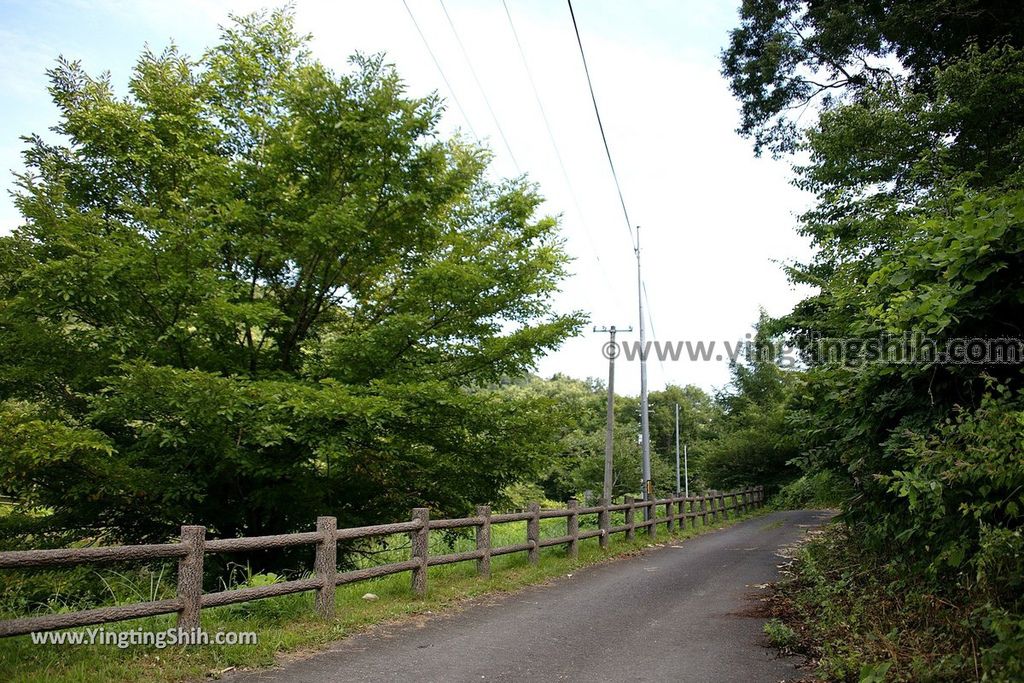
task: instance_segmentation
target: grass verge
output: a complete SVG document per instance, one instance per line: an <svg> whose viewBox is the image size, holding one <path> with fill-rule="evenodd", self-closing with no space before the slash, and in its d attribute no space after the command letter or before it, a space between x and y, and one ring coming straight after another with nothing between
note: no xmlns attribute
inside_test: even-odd
<svg viewBox="0 0 1024 683"><path fill-rule="evenodd" d="M338 587L336 594L336 619L328 622L314 616L312 592L203 610L203 628L207 631L257 632L260 641L255 645L214 645L157 649L151 646L49 645L34 645L28 635L0 640L0 680L21 683L44 681L140 681L169 682L219 677L232 669L271 666L279 655L313 650L375 624L396 621L414 615L457 609L464 602L480 595L509 592L542 582L606 560L627 556L653 544L644 533L638 532L636 542L627 542L622 534L613 535L607 551L602 551L596 538L580 542L578 560L570 560L560 547L544 548L538 565L530 565L524 553L493 558L491 579L477 578L473 561L430 568L428 594L420 599L412 594L408 572ZM173 614L107 625L107 631L141 630L159 632L174 626ZM730 520L668 534L661 525L655 543L685 539L765 513L764 509ZM492 527L493 541L497 546L521 541L525 534L525 524L512 523ZM564 535L564 520L542 520L542 538ZM448 548L464 550L470 542L468 538L447 539ZM371 602L361 597L368 592L379 597Z"/></svg>

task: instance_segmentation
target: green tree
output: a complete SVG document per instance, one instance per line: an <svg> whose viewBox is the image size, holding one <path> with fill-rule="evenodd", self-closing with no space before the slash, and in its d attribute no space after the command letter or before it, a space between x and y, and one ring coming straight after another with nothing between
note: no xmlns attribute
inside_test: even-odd
<svg viewBox="0 0 1024 683"><path fill-rule="evenodd" d="M710 395L694 385L667 385L663 390L650 392L649 397L649 416L651 451L674 466L675 452L675 406L679 405L679 421L680 449L685 442L691 448L711 437L719 411L719 407Z"/></svg>
<svg viewBox="0 0 1024 683"><path fill-rule="evenodd" d="M803 451L800 438L792 423L792 399L802 381L798 372L780 367L778 359L766 351L769 347L763 343L763 329L769 322L762 318L751 357L741 362L734 362L731 367L731 383L716 399L720 412L710 429L712 436L696 451L695 468L702 480L715 489L724 490L753 485L764 485L770 494L799 475L799 470L795 463Z"/></svg>
<svg viewBox="0 0 1024 683"><path fill-rule="evenodd" d="M801 142L799 123L807 109L829 110L875 97L879 91L894 85L906 86L910 94L933 97L936 73L957 58L970 46L982 52L1001 46L1024 47L1024 18L1014 4L993 0L877 0L870 2L787 0L744 0L741 5L739 26L730 32L729 46L722 53L723 74L729 79L732 91L741 104L741 123L738 132L753 139L756 152L768 149L777 154L793 151ZM900 141L910 154L920 141L909 138ZM970 139L951 141L966 151L970 149ZM892 168L881 163L877 169L881 173ZM972 113L983 114L982 107Z"/></svg>
<svg viewBox="0 0 1024 683"><path fill-rule="evenodd" d="M563 501L582 492L590 484L581 482L579 469L599 452L603 461L606 391L599 380L579 380L558 374L547 380L532 376L526 380L511 384L503 389L502 394L518 405L543 406L556 441L549 458L541 465L536 482L545 497L551 500Z"/></svg>
<svg viewBox="0 0 1024 683"><path fill-rule="evenodd" d="M863 520L881 548L918 522L883 478L907 466L907 433L928 433L960 409L977 409L992 380L1017 392L1021 368L1011 364L910 364L833 362L822 339L901 339L906 335L929 336L943 352L954 338L1020 336L1021 300L1021 143L1024 138L1024 25L1019 12L995 2L922 3L745 3L722 65L744 107L744 131L760 143L787 141L779 150L799 146L806 160L798 166L796 183L816 196L815 205L800 218L800 229L817 247L813 260L789 268L791 278L818 290L769 329L771 335L789 334L810 369L806 384L796 396L809 463L847 476L858 491L850 518ZM792 125L800 114L791 109L816 89L814 79L833 95L820 101L801 134ZM916 547L917 558L927 563L935 548ZM1011 493L1001 483L988 489L994 496Z"/></svg>
<svg viewBox="0 0 1024 683"><path fill-rule="evenodd" d="M796 182L815 196L814 206L800 218L800 228L816 248L811 261L790 267L791 278L818 290L767 330L774 335L785 334L801 348L808 373L792 400L808 468L844 476L854 490L845 514L863 544L917 579L929 578L928 591L976 604L986 672L994 680L1013 680L1000 671L1019 670L1021 645L1019 575L1024 483L1018 463L1024 460L1020 411L1023 366L990 358L969 362L878 362L877 351L865 346L835 358L827 339L872 341L906 357L903 340L927 337L938 354L955 352L959 339L1020 337L1024 308L1024 155L1024 15L1013 5L978 0L862 3L793 1L783 3L745 2L722 66L744 108L741 131L772 151L801 150ZM796 123L807 105L818 114Z"/></svg>
<svg viewBox="0 0 1024 683"><path fill-rule="evenodd" d="M412 97L384 57L355 55L348 73L336 74L311 57L287 10L235 18L201 59L192 60L173 48L140 56L125 97L114 93L109 76L93 77L64 58L49 72L59 143L28 136L16 201L25 223L0 242L0 417L6 427L2 490L24 506L50 509L52 526L136 540L164 538L185 522L203 523L222 535L270 533L308 527L316 514L338 514L342 525L395 517L414 504L456 513L496 498L503 486L534 474L555 441L543 402L515 402L487 386L503 377L519 375L582 325L581 313L557 314L549 305L566 265L554 218L535 217L542 198L526 179L488 180L488 152L459 138L443 139L436 130L444 107L438 96Z"/></svg>

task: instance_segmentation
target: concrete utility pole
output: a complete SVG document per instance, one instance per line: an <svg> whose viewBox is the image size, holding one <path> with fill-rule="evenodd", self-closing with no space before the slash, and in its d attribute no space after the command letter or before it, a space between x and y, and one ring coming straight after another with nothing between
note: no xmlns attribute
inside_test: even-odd
<svg viewBox="0 0 1024 683"><path fill-rule="evenodd" d="M680 461L679 438L679 404L675 403L675 451L676 459L675 463L676 467L676 492L677 496L681 492L680 473Z"/></svg>
<svg viewBox="0 0 1024 683"><path fill-rule="evenodd" d="M689 498L688 479L687 451L687 446L685 443L683 452L684 454L684 470L685 492L685 496Z"/></svg>
<svg viewBox="0 0 1024 683"><path fill-rule="evenodd" d="M608 332L610 336L605 355L609 358L609 374L607 392L606 427L603 497L605 501L611 502L613 483L614 393L614 373L615 359L617 355L617 348L615 344L615 337L618 330L617 326L601 327L594 326L593 332ZM631 326L620 331L632 332Z"/></svg>
<svg viewBox="0 0 1024 683"><path fill-rule="evenodd" d="M637 262L638 298L639 306L639 333L641 369L641 430L643 499L648 502L653 496L653 487L651 479L649 425L649 414L646 359L647 355L643 299L643 283L641 273L640 228L637 225L635 251ZM651 506L644 506L645 521L649 521L652 515Z"/></svg>

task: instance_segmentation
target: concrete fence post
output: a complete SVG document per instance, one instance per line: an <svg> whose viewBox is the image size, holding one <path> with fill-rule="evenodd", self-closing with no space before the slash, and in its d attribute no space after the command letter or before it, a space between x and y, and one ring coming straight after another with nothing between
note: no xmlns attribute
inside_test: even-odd
<svg viewBox="0 0 1024 683"><path fill-rule="evenodd" d="M419 566L412 570L412 591L417 596L424 596L427 591L427 583L429 548L429 508L414 508L412 512L412 521L421 521L421 525L417 530L410 532L412 551L412 558L419 561Z"/></svg>
<svg viewBox="0 0 1024 683"><path fill-rule="evenodd" d="M700 507L702 523L702 527L707 527L708 525L707 498L706 494L700 497Z"/></svg>
<svg viewBox="0 0 1024 683"><path fill-rule="evenodd" d="M334 617L335 611L335 596L337 565L337 519L332 516L319 516L317 520L316 526L321 539L316 546L314 564L314 572L321 586L316 590L315 605L317 614L324 619L330 619Z"/></svg>
<svg viewBox="0 0 1024 683"><path fill-rule="evenodd" d="M667 518L667 530L670 536L675 533L675 522L674 505L671 497L665 504L665 509Z"/></svg>
<svg viewBox="0 0 1024 683"><path fill-rule="evenodd" d="M540 535L540 505L536 502L531 502L528 506L528 510L532 515L527 521L527 542L531 544L528 553L528 559L530 564L537 564L539 561L540 545L539 547Z"/></svg>
<svg viewBox="0 0 1024 683"><path fill-rule="evenodd" d="M599 544L602 549L607 549L609 541L610 519L610 511L607 509L610 504L610 500L601 497L598 502L601 509L598 514L599 516L599 529L603 532L599 538Z"/></svg>
<svg viewBox="0 0 1024 683"><path fill-rule="evenodd" d="M490 506L484 505L476 507L476 516L482 518L481 522L476 528L476 549L482 553L476 562L477 574L485 578L489 578L491 571L491 510Z"/></svg>
<svg viewBox="0 0 1024 683"><path fill-rule="evenodd" d="M649 518L648 520L647 532L648 536L651 541L655 540L657 536L657 526L656 522L657 514L657 506L653 497L649 500L645 504Z"/></svg>
<svg viewBox="0 0 1024 683"><path fill-rule="evenodd" d="M632 496L625 496L624 501L628 506L625 511L626 539L629 543L635 541L635 513L634 500Z"/></svg>
<svg viewBox="0 0 1024 683"><path fill-rule="evenodd" d="M577 511L579 504L577 499L573 498L568 501L567 506L570 513L566 518L567 534L571 539L568 545L568 556L573 559L578 559L579 527L579 516Z"/></svg>
<svg viewBox="0 0 1024 683"><path fill-rule="evenodd" d="M180 605L177 617L177 627L184 631L198 631L201 625L201 604L206 530L204 526L192 525L183 525L181 529L181 541L187 548L187 554L178 560L177 595Z"/></svg>

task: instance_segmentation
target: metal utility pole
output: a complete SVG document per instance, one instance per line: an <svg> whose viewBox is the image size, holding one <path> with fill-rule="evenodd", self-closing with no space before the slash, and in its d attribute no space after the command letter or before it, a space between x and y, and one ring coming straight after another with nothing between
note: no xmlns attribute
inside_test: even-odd
<svg viewBox="0 0 1024 683"><path fill-rule="evenodd" d="M639 333L641 369L641 427L643 500L648 502L653 496L653 487L651 479L649 429L649 414L646 359L647 355L645 330L643 284L641 273L640 228L637 225L635 251L637 262L638 298L639 306ZM651 506L645 506L645 521L649 521L652 513Z"/></svg>
<svg viewBox="0 0 1024 683"><path fill-rule="evenodd" d="M609 373L607 393L606 424L605 454L603 492L602 498L609 503L612 497L613 479L614 397L614 375L615 359L618 354L615 338L617 330L616 326L600 327L594 326L593 332L608 332L610 336L609 341L606 346L606 355L609 360ZM621 331L632 332L631 326Z"/></svg>
<svg viewBox="0 0 1024 683"><path fill-rule="evenodd" d="M677 496L681 492L680 473L680 461L679 438L679 404L675 403L675 452L676 458L675 462L676 482L676 492Z"/></svg>

